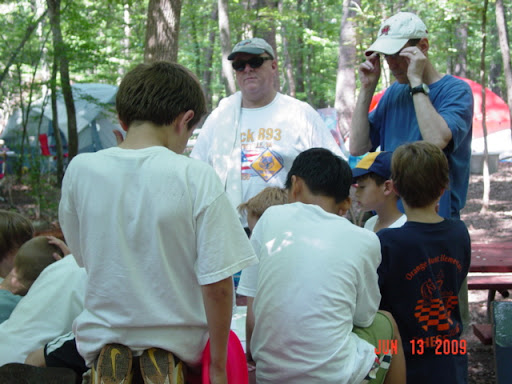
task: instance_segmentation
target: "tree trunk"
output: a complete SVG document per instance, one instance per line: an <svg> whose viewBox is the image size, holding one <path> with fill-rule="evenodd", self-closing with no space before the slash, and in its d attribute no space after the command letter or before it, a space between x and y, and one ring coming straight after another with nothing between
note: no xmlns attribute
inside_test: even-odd
<svg viewBox="0 0 512 384"><path fill-rule="evenodd" d="M275 54L275 58L279 64L278 54L276 40L276 22L275 13L277 10L277 1L273 0L260 0L256 2L256 8L258 11L258 27L254 31L254 37L261 37L269 43L273 49ZM279 70L278 70L274 79L274 88L279 91L280 89L280 83ZM265 13L261 14L260 10L265 10Z"/></svg>
<svg viewBox="0 0 512 384"><path fill-rule="evenodd" d="M303 95L305 91L304 78L304 46L303 32L303 28L301 28L296 44L297 49L296 54L297 59L295 63L296 85L296 92ZM297 12L302 13L303 0L297 0Z"/></svg>
<svg viewBox="0 0 512 384"><path fill-rule="evenodd" d="M225 85L226 93L230 95L236 92L236 87L230 62L227 58L232 48L229 25L228 0L218 0L218 16L220 39L222 54L222 78Z"/></svg>
<svg viewBox="0 0 512 384"><path fill-rule="evenodd" d="M52 118L52 123L56 146L57 160L57 186L61 187L64 174L63 157L63 150L62 143L58 121L57 96L57 81L58 63L58 59L55 55L54 58L51 76L50 80L51 96Z"/></svg>
<svg viewBox="0 0 512 384"><path fill-rule="evenodd" d="M60 0L47 0L48 7L50 16L50 20L52 28L54 48L54 54L57 58L57 62L60 70L62 92L64 99L67 113L68 131L68 160L71 161L74 156L78 153L78 139L75 108L70 81L69 72L69 65L60 27ZM58 125L54 126L55 130L60 134Z"/></svg>
<svg viewBox="0 0 512 384"><path fill-rule="evenodd" d="M146 34L144 58L144 62L162 61L160 60L176 62L178 55L178 45L181 9L182 4L181 0L150 0L148 6L148 10Z"/></svg>
<svg viewBox="0 0 512 384"><path fill-rule="evenodd" d="M337 114L338 128L343 139L347 137L349 133L352 116L355 105L355 99L356 81L354 69L356 65L356 48L355 27L352 20L355 15L355 11L351 10L352 6L352 0L344 0L341 23L339 44L338 67L337 74L335 107Z"/></svg>
<svg viewBox="0 0 512 384"><path fill-rule="evenodd" d="M482 87L482 103L481 107L483 132L484 138L484 148L483 171L483 182L484 186L482 207L480 213L485 213L487 210L489 205L490 183L488 161L487 129L486 124L486 91L485 93L486 85L485 56L487 35L486 37L486 18L488 6L488 0L484 0L484 7L482 13L482 27L481 25L482 41L481 59L480 70L480 83Z"/></svg>
<svg viewBox="0 0 512 384"><path fill-rule="evenodd" d="M457 54L456 55L454 69L453 74L462 77L467 77L467 41L468 35L467 24L458 22L456 26L456 35L455 46Z"/></svg>
<svg viewBox="0 0 512 384"><path fill-rule="evenodd" d="M510 114L511 130L511 136L512 134L512 75L509 39L508 35L505 14L506 16L505 8L502 0L496 0L496 23L498 28L498 32L499 42L503 60L503 71L505 75L507 92L507 102L509 109Z"/></svg>
<svg viewBox="0 0 512 384"><path fill-rule="evenodd" d="M213 52L213 47L215 46L216 34L216 29L212 28L209 33L208 44L204 54L204 70L202 76L203 81L202 83L204 92L206 97L208 109L211 110L212 108L212 91L211 86L212 74ZM218 7L216 1L213 4L213 9L210 17L213 22L217 22L218 18Z"/></svg>

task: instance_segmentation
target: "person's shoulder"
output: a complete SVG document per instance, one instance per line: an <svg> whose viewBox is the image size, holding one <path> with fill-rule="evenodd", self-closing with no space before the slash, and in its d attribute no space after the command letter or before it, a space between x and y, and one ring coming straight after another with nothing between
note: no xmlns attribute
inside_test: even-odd
<svg viewBox="0 0 512 384"><path fill-rule="evenodd" d="M312 114L321 118L318 112L308 103L295 98L284 94L278 93L277 98L278 96L277 102L284 105L288 108L292 107L296 110L301 111L305 113Z"/></svg>
<svg viewBox="0 0 512 384"><path fill-rule="evenodd" d="M472 95L472 91L470 86L467 82L462 79L449 74L445 74L442 78L430 87L435 91L436 87L444 90L459 91L457 92L463 91L468 93Z"/></svg>

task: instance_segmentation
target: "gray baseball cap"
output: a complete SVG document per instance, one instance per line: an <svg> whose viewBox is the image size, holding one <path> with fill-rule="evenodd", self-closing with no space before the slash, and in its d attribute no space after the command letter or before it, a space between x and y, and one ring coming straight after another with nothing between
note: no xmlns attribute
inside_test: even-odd
<svg viewBox="0 0 512 384"><path fill-rule="evenodd" d="M228 57L228 60L233 60L237 53L246 53L258 55L267 52L274 60L275 56L273 49L264 39L260 38L253 38L249 39L243 40L236 44L231 52Z"/></svg>

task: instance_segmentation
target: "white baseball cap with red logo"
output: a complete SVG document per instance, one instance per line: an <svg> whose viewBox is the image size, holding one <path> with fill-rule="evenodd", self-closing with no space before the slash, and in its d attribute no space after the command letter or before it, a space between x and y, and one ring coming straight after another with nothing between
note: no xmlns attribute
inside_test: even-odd
<svg viewBox="0 0 512 384"><path fill-rule="evenodd" d="M423 38L428 36L428 32L426 27L422 20L415 14L408 12L399 12L382 23L378 33L378 39L365 51L365 55L369 56L375 52L381 53L387 55L392 55L400 51L410 39L416 39Z"/></svg>

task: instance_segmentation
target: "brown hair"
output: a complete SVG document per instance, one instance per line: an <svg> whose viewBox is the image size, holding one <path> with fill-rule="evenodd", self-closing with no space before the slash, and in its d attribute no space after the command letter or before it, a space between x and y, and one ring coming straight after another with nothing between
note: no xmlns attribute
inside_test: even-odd
<svg viewBox="0 0 512 384"><path fill-rule="evenodd" d="M448 188L449 184L449 167L447 158L441 149L434 144L424 141L418 141L416 142L402 145L395 149L392 157L391 172L391 178L400 197L412 208L422 208L436 201L441 195L444 189Z"/></svg>
<svg viewBox="0 0 512 384"><path fill-rule="evenodd" d="M37 278L44 268L56 261L53 255L55 252L62 257L64 256L61 249L54 244L50 244L45 236L39 236L31 239L21 246L16 255L14 262L14 266L19 280L28 289L30 286Z"/></svg>
<svg viewBox="0 0 512 384"><path fill-rule="evenodd" d="M135 121L149 121L157 125L170 125L180 114L189 110L194 110L194 116L187 126L191 130L201 119L206 112L206 103L204 94L197 78L192 72L179 64L162 61L146 64L140 64L126 74L119 87L116 97L116 108L120 120L129 127Z"/></svg>
<svg viewBox="0 0 512 384"><path fill-rule="evenodd" d="M4 259L10 252L15 251L24 243L32 238L34 234L34 229L30 220L15 212L4 210L0 210L0 261Z"/></svg>
<svg viewBox="0 0 512 384"><path fill-rule="evenodd" d="M261 216L269 206L286 204L288 201L287 195L287 191L281 188L275 187L267 187L256 195L248 200L247 202L243 203L238 206L238 211L243 214L246 213L250 213L258 217L262 217Z"/></svg>
<svg viewBox="0 0 512 384"><path fill-rule="evenodd" d="M358 183L367 179L370 179L374 181L377 186L379 186L385 183L388 179L378 174L373 172L369 172L369 173L363 175L355 178L356 183Z"/></svg>

